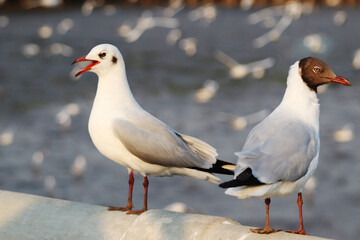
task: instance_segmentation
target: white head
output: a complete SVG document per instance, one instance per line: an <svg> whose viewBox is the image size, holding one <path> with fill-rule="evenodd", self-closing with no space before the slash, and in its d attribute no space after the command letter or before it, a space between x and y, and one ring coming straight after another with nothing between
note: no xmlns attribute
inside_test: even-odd
<svg viewBox="0 0 360 240"><path fill-rule="evenodd" d="M86 61L91 61L91 63L87 66L78 72L75 76L79 76L85 72L90 71L95 73L99 75L99 76L106 72L108 72L115 68L124 68L124 63L123 58L119 50L114 46L110 44L101 44L96 46L88 53L86 57L82 57L74 60L72 64L79 62Z"/></svg>

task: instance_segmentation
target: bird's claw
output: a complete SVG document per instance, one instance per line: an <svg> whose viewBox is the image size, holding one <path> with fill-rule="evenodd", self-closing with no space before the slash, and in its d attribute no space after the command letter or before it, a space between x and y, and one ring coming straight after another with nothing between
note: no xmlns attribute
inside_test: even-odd
<svg viewBox="0 0 360 240"><path fill-rule="evenodd" d="M289 233L296 234L304 235L308 235L305 231L304 229L300 229L297 231L288 230L285 232Z"/></svg>
<svg viewBox="0 0 360 240"><path fill-rule="evenodd" d="M131 210L133 207L134 206L119 207L109 206L107 210L110 211L123 211L123 212Z"/></svg>
<svg viewBox="0 0 360 240"><path fill-rule="evenodd" d="M127 211L127 213L125 214L131 215L129 214L139 215L146 211L146 209L143 209L139 210L131 210Z"/></svg>
<svg viewBox="0 0 360 240"><path fill-rule="evenodd" d="M282 231L282 229L278 229L264 228L260 228L258 229L251 229L250 228L251 232L259 234L269 234L277 232Z"/></svg>

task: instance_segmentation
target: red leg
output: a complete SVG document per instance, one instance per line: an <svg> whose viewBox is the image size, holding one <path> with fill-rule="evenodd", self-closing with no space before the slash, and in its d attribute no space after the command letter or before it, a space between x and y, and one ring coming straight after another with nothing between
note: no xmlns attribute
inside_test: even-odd
<svg viewBox="0 0 360 240"><path fill-rule="evenodd" d="M144 201L143 208L140 210L131 210L126 213L128 214L140 214L146 211L147 211L147 202L148 188L149 182L147 176L144 176L144 180L143 184L144 188Z"/></svg>
<svg viewBox="0 0 360 240"><path fill-rule="evenodd" d="M111 211L126 211L130 210L134 207L132 201L132 194L133 192L134 178L132 170L129 174L129 182L128 180L129 185L128 202L126 207L117 207L109 206L108 210Z"/></svg>
<svg viewBox="0 0 360 240"><path fill-rule="evenodd" d="M300 226L300 227L298 231L293 231L287 230L287 232L292 233L304 235L308 235L305 231L303 223L302 208L303 202L302 197L302 193L298 193L298 197L297 202L299 209Z"/></svg>
<svg viewBox="0 0 360 240"><path fill-rule="evenodd" d="M252 232L260 234L268 234L281 231L281 229L271 229L269 223L269 207L271 202L270 198L266 198L265 200L266 208L266 224L264 228L262 229L250 229Z"/></svg>

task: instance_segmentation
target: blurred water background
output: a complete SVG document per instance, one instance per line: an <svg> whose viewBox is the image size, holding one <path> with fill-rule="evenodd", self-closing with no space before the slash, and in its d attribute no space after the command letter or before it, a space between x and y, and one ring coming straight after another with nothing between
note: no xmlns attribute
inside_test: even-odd
<svg viewBox="0 0 360 240"><path fill-rule="evenodd" d="M289 66L303 57L316 56L327 62L336 73L349 79L354 86L348 87L330 85L321 89L319 96L321 107L320 121L321 149L319 166L304 192L304 218L306 230L313 235L338 239L357 239L360 234L360 150L359 146L360 100L358 80L360 76L360 12L358 6L338 5L341 1L327 1L331 7L309 3L294 2L273 6L253 7L254 1L241 1L237 7L227 8L210 4L189 8L179 0L163 6L145 8L135 4L119 4L115 1L79 1L71 6L60 1L25 1L9 2L2 0L0 4L0 189L28 193L102 205L125 205L128 187L127 170L102 156L94 147L88 134L87 123L97 85L96 74L86 73L79 79L74 78L76 70L70 65L74 59L86 55L96 44L109 43L116 45L122 53L125 61L129 82L135 97L145 109L178 131L204 140L218 149L220 159L236 162L234 152L239 151L252 127L280 103L286 86L286 78ZM222 189L208 182L183 177L159 178L150 177L149 208L165 208L178 201L194 212L229 217L245 225L263 226L265 219L265 208L263 200L255 199L240 200L224 194ZM298 229L298 211L295 195L272 199L270 221L273 228ZM143 195L142 178L138 175L135 179L134 198L135 208L141 208Z"/></svg>

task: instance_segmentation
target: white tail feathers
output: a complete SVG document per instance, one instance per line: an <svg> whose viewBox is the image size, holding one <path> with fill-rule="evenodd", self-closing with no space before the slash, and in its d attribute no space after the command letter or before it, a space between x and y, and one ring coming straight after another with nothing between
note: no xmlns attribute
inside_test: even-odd
<svg viewBox="0 0 360 240"><path fill-rule="evenodd" d="M171 173L174 174L183 175L197 179L204 180L208 181L215 184L219 184L221 181L221 179L210 173L201 171L195 169L185 168L172 168Z"/></svg>
<svg viewBox="0 0 360 240"><path fill-rule="evenodd" d="M224 169L230 170L234 171L236 167L236 165L232 165L228 164L230 165L226 165L220 166Z"/></svg>

